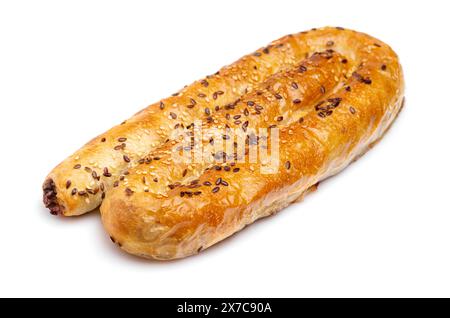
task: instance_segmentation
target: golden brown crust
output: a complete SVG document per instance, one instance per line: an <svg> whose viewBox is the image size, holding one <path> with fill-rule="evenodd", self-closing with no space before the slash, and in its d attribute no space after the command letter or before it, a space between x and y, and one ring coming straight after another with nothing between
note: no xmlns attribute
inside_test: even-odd
<svg viewBox="0 0 450 318"><path fill-rule="evenodd" d="M283 38L273 43L266 56L284 47L295 59L281 66L277 62L279 57L273 62L279 72L265 73L264 79L252 85L252 90L242 95L232 109L219 109L212 120L203 120L202 125L209 127L242 127L243 122L239 116L246 116L248 123L245 128L277 125L280 130L278 173L261 173L260 169L268 163L228 162L222 164L202 162L192 164L171 162L171 147L176 140L168 143L151 152L146 158L159 158L151 163L130 167L127 176L108 192L101 208L103 224L116 243L129 253L156 259L171 259L189 256L218 242L258 219L273 214L300 198L317 183L339 172L378 140L394 120L401 106L404 87L402 70L396 55L387 45L365 34L338 28L325 28ZM246 115L249 101L253 102L253 112ZM255 110L255 104L263 107L258 114ZM271 142L272 136L268 135L267 143ZM251 141L247 146L248 151L252 146Z"/></svg>

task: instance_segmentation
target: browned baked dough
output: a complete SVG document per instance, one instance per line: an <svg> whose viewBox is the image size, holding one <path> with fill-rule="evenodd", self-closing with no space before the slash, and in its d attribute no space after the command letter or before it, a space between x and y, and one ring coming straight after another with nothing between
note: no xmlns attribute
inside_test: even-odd
<svg viewBox="0 0 450 318"><path fill-rule="evenodd" d="M256 56L257 67L264 63L257 59L283 52L295 52L296 59L276 69L281 71L253 84L232 107L221 107L211 115L199 114L203 127L239 127L245 134L253 127L276 127L280 129L279 147L280 167L276 173L262 174L260 168L268 164L262 160L257 163L238 163L228 158L237 158L234 153L224 155L228 160L224 163L173 163L171 150L178 141L174 140L151 151L143 159L143 163L129 168L127 175L108 191L101 207L103 224L114 242L127 252L148 258L171 259L192 255L231 235L256 220L274 213L300 198L318 182L340 171L377 141L391 124L401 107L404 87L402 70L396 55L389 46L365 34L339 28L324 28L286 37L274 42ZM261 146L261 139L270 144L271 138L248 133L247 153L253 147ZM199 143L207 147L209 139ZM232 85L222 89L226 91L232 89ZM236 69L236 75L244 71Z"/></svg>

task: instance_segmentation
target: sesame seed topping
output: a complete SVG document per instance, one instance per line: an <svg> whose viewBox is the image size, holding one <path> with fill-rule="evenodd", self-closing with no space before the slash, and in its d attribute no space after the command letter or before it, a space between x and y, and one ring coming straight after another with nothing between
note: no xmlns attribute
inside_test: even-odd
<svg viewBox="0 0 450 318"><path fill-rule="evenodd" d="M71 186L72 182L69 180L67 180L66 183L66 189L67 189Z"/></svg>
<svg viewBox="0 0 450 318"><path fill-rule="evenodd" d="M172 119L176 119L177 117L177 115L175 113L171 112L170 111L170 116Z"/></svg>
<svg viewBox="0 0 450 318"><path fill-rule="evenodd" d="M351 105L349 109L352 114L355 114L356 112L355 107L354 109Z"/></svg>
<svg viewBox="0 0 450 318"><path fill-rule="evenodd" d="M285 168L289 170L291 168L291 164L290 161L286 161L285 166Z"/></svg>
<svg viewBox="0 0 450 318"><path fill-rule="evenodd" d="M80 169L81 168L81 164L77 164L72 168L76 169Z"/></svg>
<svg viewBox="0 0 450 318"><path fill-rule="evenodd" d="M121 137L122 138L118 138L118 142L123 142L127 141L127 138Z"/></svg>
<svg viewBox="0 0 450 318"><path fill-rule="evenodd" d="M165 106L163 102L161 101L159 106L161 110L163 110Z"/></svg>
<svg viewBox="0 0 450 318"><path fill-rule="evenodd" d="M221 189L218 187L219 186L215 187L212 189L212 193L216 193Z"/></svg>
<svg viewBox="0 0 450 318"><path fill-rule="evenodd" d="M101 142L105 142L106 140L107 139L103 137L101 140Z"/></svg>
<svg viewBox="0 0 450 318"><path fill-rule="evenodd" d="M298 84L296 82L292 82L291 85L292 88L297 89L298 89Z"/></svg>
<svg viewBox="0 0 450 318"><path fill-rule="evenodd" d="M107 167L106 166L103 170L103 176L107 177L111 177L112 175L109 171Z"/></svg>
<svg viewBox="0 0 450 318"><path fill-rule="evenodd" d="M302 64L299 68L299 72L302 73L306 72L307 70L307 68L303 65Z"/></svg>
<svg viewBox="0 0 450 318"><path fill-rule="evenodd" d="M234 168L233 167L233 172L236 173L240 171L240 168L236 168L238 167Z"/></svg>
<svg viewBox="0 0 450 318"><path fill-rule="evenodd" d="M123 158L125 162L129 163L131 161L129 157L126 155L124 155Z"/></svg>
<svg viewBox="0 0 450 318"><path fill-rule="evenodd" d="M72 196L76 194L77 194L77 188L73 188L71 192L71 194Z"/></svg>
<svg viewBox="0 0 450 318"><path fill-rule="evenodd" d="M298 104L302 102L301 101L300 99L294 99L293 102L294 104Z"/></svg>
<svg viewBox="0 0 450 318"><path fill-rule="evenodd" d="M129 188L126 188L125 191L126 195L129 196L133 195L134 191Z"/></svg>

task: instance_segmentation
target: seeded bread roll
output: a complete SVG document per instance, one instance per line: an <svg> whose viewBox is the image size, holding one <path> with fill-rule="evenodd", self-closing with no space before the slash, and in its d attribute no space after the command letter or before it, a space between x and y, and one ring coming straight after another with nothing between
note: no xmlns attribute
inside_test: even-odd
<svg viewBox="0 0 450 318"><path fill-rule="evenodd" d="M151 105L120 125L115 127L92 140L53 169L47 177L43 186L43 201L52 214L58 214L68 216L78 215L91 211L100 205L107 191L116 181L124 178L128 174L128 169L137 165L143 157L172 139L176 128L188 126L197 119L208 121L211 114L223 108L232 107L241 96L254 90L255 85L259 84L275 73L289 69L314 52L334 47L334 43L345 42L350 45L357 44L361 41L374 42L375 40L367 36L338 28L325 28L317 31L305 32L281 38L230 65L223 68L215 74L193 83L172 96ZM347 51L352 54L353 49L349 47Z"/></svg>
<svg viewBox="0 0 450 318"><path fill-rule="evenodd" d="M396 55L389 46L365 34L339 28L324 28L286 37L283 41L289 49L303 51L304 61L270 76L241 97L232 107L218 109L212 116L208 115L201 123L201 128L237 129L246 139L244 151L240 152L236 147L230 152L215 153L210 147L220 140L230 140L228 133L217 133L197 141L193 140L187 150L194 156L205 148L217 162L206 160L198 162L173 162L174 154L187 148L182 142L176 138L145 156L140 164L130 168L127 175L116 183L108 190L100 210L104 226L113 241L125 251L142 257L165 260L190 256L224 239L260 218L271 215L292 203L299 200L319 182L337 173L365 152L380 139L396 117L402 106L404 87L402 70ZM257 147L268 148L277 136L271 132L266 136L253 128L279 128L278 163L275 167L262 157L255 163L240 159L247 158Z"/></svg>

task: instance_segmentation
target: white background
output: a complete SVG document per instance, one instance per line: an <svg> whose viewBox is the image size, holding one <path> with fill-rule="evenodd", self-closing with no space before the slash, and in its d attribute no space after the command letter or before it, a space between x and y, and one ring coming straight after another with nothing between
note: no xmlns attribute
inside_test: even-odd
<svg viewBox="0 0 450 318"><path fill-rule="evenodd" d="M2 1L0 5L0 179L0 296L151 296L155 297L234 296L262 297L277 296L450 296L450 241L449 174L450 100L449 96L450 46L447 1L253 1L166 1ZM110 242L96 213L76 218L51 217L41 203L41 183L50 169L91 138L132 115L138 110L283 35L326 25L341 26L369 33L391 45L400 56L406 74L407 104L395 124L380 144L341 174L321 184L317 192L273 217L256 223L235 236L195 257L173 262L152 262L126 255Z"/></svg>

